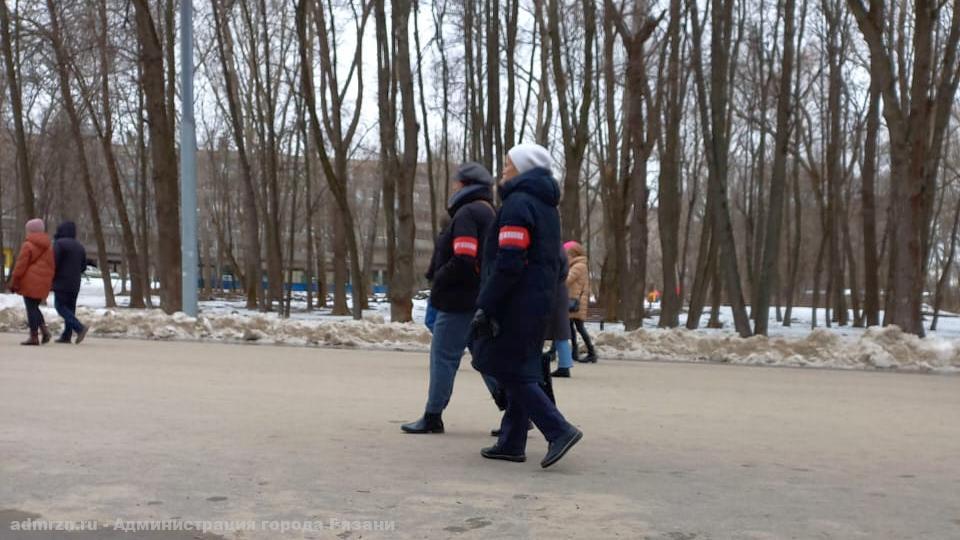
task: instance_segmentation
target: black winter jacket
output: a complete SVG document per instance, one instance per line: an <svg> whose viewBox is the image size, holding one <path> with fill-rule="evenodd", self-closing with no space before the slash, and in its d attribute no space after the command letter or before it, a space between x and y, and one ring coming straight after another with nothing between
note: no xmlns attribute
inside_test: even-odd
<svg viewBox="0 0 960 540"><path fill-rule="evenodd" d="M474 311L480 284L480 267L479 248L483 245L495 216L492 204L492 188L485 185L468 185L452 197L448 209L452 219L440 234L435 245L428 278L432 279L431 304L440 311L460 313Z"/></svg>
<svg viewBox="0 0 960 540"><path fill-rule="evenodd" d="M76 225L69 220L60 224L56 232L54 245L55 271L52 290L56 293L65 294L77 294L80 289L82 275L87 265L87 258L85 248L76 238Z"/></svg>

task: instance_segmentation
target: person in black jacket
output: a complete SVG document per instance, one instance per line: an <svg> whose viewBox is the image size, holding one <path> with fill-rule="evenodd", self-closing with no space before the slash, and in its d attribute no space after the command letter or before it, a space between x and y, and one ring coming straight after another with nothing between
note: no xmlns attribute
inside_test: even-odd
<svg viewBox="0 0 960 540"><path fill-rule="evenodd" d="M470 324L475 312L475 303L480 283L480 267L479 248L485 240L495 214L493 206L493 177L481 164L470 162L461 166L456 176L453 195L448 203L448 210L451 220L438 237L427 276L432 282L430 304L437 314L433 323L430 357L430 379L425 413L419 420L400 426L403 431L409 433L443 433L442 413L450 401L457 371L468 342ZM485 382L497 401L498 395L495 381L485 377Z"/></svg>
<svg viewBox="0 0 960 540"><path fill-rule="evenodd" d="M80 323L75 314L77 299L80 289L82 275L86 268L87 260L85 248L76 238L76 226L74 222L66 221L59 225L55 237L54 247L55 271L52 290L55 294L55 309L64 320L64 330L56 343L70 343L73 333L77 333L76 344L82 343L90 327Z"/></svg>
<svg viewBox="0 0 960 540"><path fill-rule="evenodd" d="M560 219L558 209L560 190L550 171L551 157L544 147L532 144L522 144L510 150L505 160L503 178L499 184L502 203L495 222L496 234L489 235L484 246L482 286L477 301L478 310L471 325L475 368L482 373L493 377L505 391L508 404L501 425L501 432L496 445L480 450L484 458L524 462L529 418L543 434L549 443L548 451L540 465L545 468L557 462L583 437L582 432L567 421L548 397L541 385L543 378L541 357L546 329L554 317L562 268Z"/></svg>

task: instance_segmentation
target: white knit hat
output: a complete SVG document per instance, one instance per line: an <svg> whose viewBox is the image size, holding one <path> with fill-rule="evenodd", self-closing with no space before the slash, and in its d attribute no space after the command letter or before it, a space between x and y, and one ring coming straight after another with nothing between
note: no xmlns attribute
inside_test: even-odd
<svg viewBox="0 0 960 540"><path fill-rule="evenodd" d="M508 151L508 155L518 173L522 174L535 168L544 168L550 171L552 162L552 158L548 150L542 146L536 144L526 143L517 145Z"/></svg>

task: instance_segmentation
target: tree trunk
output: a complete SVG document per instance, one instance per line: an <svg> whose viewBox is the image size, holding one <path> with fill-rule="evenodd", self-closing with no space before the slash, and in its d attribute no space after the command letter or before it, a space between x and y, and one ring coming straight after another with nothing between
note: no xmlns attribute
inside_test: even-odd
<svg viewBox="0 0 960 540"><path fill-rule="evenodd" d="M333 262L334 298L332 314L340 316L350 313L347 303L347 292L346 287L348 279L346 235L343 225L344 219L343 213L338 208L332 208L330 225L333 233ZM354 295L354 301L358 300Z"/></svg>
<svg viewBox="0 0 960 540"><path fill-rule="evenodd" d="M681 146L680 133L683 116L683 94L681 54L681 21L682 13L680 0L671 0L668 34L670 42L670 48L667 78L667 100L665 147L661 155L661 166L658 184L659 194L658 222L662 259L662 272L663 286L659 327L672 328L679 326L679 314L681 309L680 284L678 280L678 266L679 232L681 213Z"/></svg>
<svg viewBox="0 0 960 540"><path fill-rule="evenodd" d="M262 281L260 277L262 272L261 251L259 234L260 228L255 184L249 159L246 149L246 128L238 92L238 79L236 73L232 36L227 20L227 13L222 0L214 0L213 11L219 55L224 73L224 80L233 138L240 166L243 226L245 291L246 309L256 309L258 305L258 292Z"/></svg>
<svg viewBox="0 0 960 540"><path fill-rule="evenodd" d="M786 179L786 165L789 149L791 118L792 85L794 54L794 36L795 0L786 0L784 10L783 60L781 70L779 93L777 105L777 123L775 141L773 169L770 182L769 201L769 208L763 246L762 261L757 280L757 297L753 302L753 308L756 334L767 335L769 319L769 308L771 289L774 284L778 282L778 261L780 257L780 247Z"/></svg>
<svg viewBox="0 0 960 540"><path fill-rule="evenodd" d="M417 53L417 78L423 126L424 144L426 153L430 208L432 238L436 238L438 234L438 217L437 190L433 160L433 150L431 144L427 108L423 80L423 59L419 33L419 9L416 5L414 20L414 32L415 46Z"/></svg>
<svg viewBox="0 0 960 540"><path fill-rule="evenodd" d="M937 282L933 307L933 318L930 327L931 332L936 332L945 289L949 281L950 271L954 264L956 249L958 238L958 227L960 227L960 202L958 202L955 209L949 247L947 255L941 273Z"/></svg>
<svg viewBox="0 0 960 540"><path fill-rule="evenodd" d="M621 320L619 305L621 297L620 291L621 269L626 260L627 241L625 213L624 207L629 205L624 192L626 182L619 182L619 128L617 114L618 104L616 100L618 81L616 76L614 55L616 39L612 10L607 7L604 11L603 70L603 78L605 94L604 107L604 120L608 139L606 159L600 168L601 191L603 199L603 226L606 240L604 243L606 254L602 275L602 284L600 293L601 303L604 307L607 321Z"/></svg>
<svg viewBox="0 0 960 540"><path fill-rule="evenodd" d="M563 196L561 202L562 234L564 239L582 239L582 229L580 211L580 172L589 135L589 111L592 100L593 84L593 47L596 31L596 18L594 1L590 0L582 0L584 32L583 80L579 95L571 94L569 77L574 66L564 64L563 46L571 46L563 42L560 25L562 15L559 6L559 0L549 0L548 15L550 37L549 42L552 51L553 71L560 114L565 163L562 187ZM574 101L579 101L579 109L575 110Z"/></svg>
<svg viewBox="0 0 960 540"><path fill-rule="evenodd" d="M499 30L501 22L499 15L499 0L484 0L487 19L486 39L487 51L487 113L484 140L487 153L490 158L487 164L491 171L501 170L504 151L500 119L500 63L501 59ZM508 61L512 61L511 57Z"/></svg>
<svg viewBox="0 0 960 540"><path fill-rule="evenodd" d="M147 179L147 151L145 138L146 126L146 120L143 115L138 115L137 128L137 182L139 199L137 205L137 219L138 235L141 247L144 288L144 297L147 308L153 308L153 277L150 264L150 235L149 218L147 210L147 205L149 186ZM138 85L137 94L138 110L145 110L145 98L142 85ZM143 78L143 66L138 63L138 80ZM142 50L142 46L138 45L138 49Z"/></svg>
<svg viewBox="0 0 960 540"><path fill-rule="evenodd" d="M347 245L349 252L351 273L358 278L353 285L354 298L364 298L362 274L360 266L360 256L353 213L348 200L347 181L346 176L338 176L328 155L323 141L321 125L317 112L312 65L308 51L311 45L307 33L307 0L298 0L296 7L296 22L299 45L300 67L301 71L300 80L301 90L305 99L312 135L316 142L313 146L317 153L331 192L342 215L343 226L346 232ZM354 131L360 110L359 105L355 110L354 117L350 127L338 146L343 149ZM362 320L362 303L354 300L352 312L355 320ZM358 40L355 60L361 57L362 52L361 45L363 40ZM328 79L331 69L329 65L324 66ZM369 5L364 12L364 23L369 12ZM361 81L362 77L358 75L357 80ZM341 114L339 108L335 114Z"/></svg>
<svg viewBox="0 0 960 540"><path fill-rule="evenodd" d="M106 244L96 192L94 187L86 154L82 132L82 124L70 88L70 80L68 70L68 60L63 46L60 25L60 18L54 0L47 0L47 9L50 16L50 35L55 55L61 96L70 124L70 130L76 149L80 175L85 193L98 252L98 261L104 287L105 303L107 308L115 308L116 306Z"/></svg>
<svg viewBox="0 0 960 540"><path fill-rule="evenodd" d="M929 222L936 189L936 175L949 113L953 106L960 77L958 65L958 44L960 40L960 10L953 9L946 38L941 40L938 30L944 5L932 0L915 0L912 12L913 20L896 26L888 35L884 34L884 5L872 1L868 11L861 0L847 0L870 51L871 83L880 89L884 105L883 112L889 134L891 178L903 180L892 183L898 192L893 202L895 228L891 247L892 263L891 302L892 311L885 319L908 332L923 336L922 312L923 292L926 280L925 264L929 247ZM912 40L912 69L893 74L893 45L884 39ZM943 53L934 48L935 33Z"/></svg>
<svg viewBox="0 0 960 540"><path fill-rule="evenodd" d="M176 152L171 118L175 112L166 109L164 80L163 51L147 0L134 0L138 38L141 48L140 62L143 68L141 81L146 99L146 110L150 136L150 148L152 156L155 210L157 227L162 233L162 240L159 244L157 256L159 272L161 308L168 313L180 311L182 306L181 245L179 217L179 190Z"/></svg>
<svg viewBox="0 0 960 540"><path fill-rule="evenodd" d="M507 77L507 93L504 130L504 140L501 154L514 146L516 142L515 112L516 84L516 64L515 59L518 29L519 9L520 0L507 0L506 9L506 29L505 58ZM528 92L532 87L532 83L528 87ZM525 119L527 114L520 117ZM523 129L521 126L521 134ZM502 155L498 157L502 159Z"/></svg>
<svg viewBox="0 0 960 540"><path fill-rule="evenodd" d="M10 15L5 0L0 5L0 46L2 50L5 66L7 85L10 97L13 116L17 158L17 171L22 211L19 222L36 217L36 212L26 135L24 127L21 83L13 51L13 46L10 28Z"/></svg>
<svg viewBox="0 0 960 540"><path fill-rule="evenodd" d="M710 90L708 98L703 65L702 30L696 8L691 8L693 25L694 59L699 105L705 150L708 160L708 187L714 203L713 224L720 251L725 255L720 259L727 294L733 313L736 330L743 338L752 335L742 290L733 228L729 212L727 190L729 135L728 123L730 74L734 71L737 46L731 44L733 21L733 0L715 0L712 7Z"/></svg>
<svg viewBox="0 0 960 540"><path fill-rule="evenodd" d="M409 50L409 30L408 25L412 4L410 0L396 0L393 4L392 20L395 39L394 62L395 84L399 87L403 128L403 150L397 181L397 270L391 288L391 321L396 322L412 322L412 300L415 284L415 271L414 264L416 228L414 209L415 178L417 173L418 133L419 127L416 116L414 101L414 91Z"/></svg>
<svg viewBox="0 0 960 540"><path fill-rule="evenodd" d="M826 205L826 229L829 240L829 261L828 288L832 293L832 297L828 301L828 306L831 301L840 326L847 325L847 312L845 304L845 278L842 262L843 258L841 250L843 213L841 201L842 181L841 153L844 149L845 136L841 127L842 112L841 108L843 52L839 34L843 31L840 21L841 15L835 7L830 5L831 0L822 0L822 7L827 23L827 31L825 36L828 68L828 141L826 145L827 196Z"/></svg>
<svg viewBox="0 0 960 540"><path fill-rule="evenodd" d="M621 291L628 300L623 315L623 322L627 330L634 330L642 327L644 318L647 269L648 227L648 206L649 190L646 183L647 165L645 160L633 163L633 177L631 181L633 192L633 209L630 227L630 287Z"/></svg>
<svg viewBox="0 0 960 540"><path fill-rule="evenodd" d="M879 277L880 263L877 252L876 213L875 189L877 165L877 143L880 124L879 119L880 91L875 86L871 85L867 118L866 137L861 179L862 226L863 234L865 291L865 302L864 309L867 327L880 325L880 298Z"/></svg>
<svg viewBox="0 0 960 540"><path fill-rule="evenodd" d="M126 205L116 157L113 148L113 114L109 83L110 66L108 52L108 25L106 1L102 0L98 4L98 12L100 23L99 42L101 90L101 103L103 115L103 130L99 135L111 184L114 202L120 223L125 257L131 280L129 308L145 308L144 291L146 282L144 269L136 247L135 235Z"/></svg>
<svg viewBox="0 0 960 540"><path fill-rule="evenodd" d="M825 233L821 239L815 266L813 284L813 292L811 310L811 329L817 328L817 310L819 306L820 294L820 279L824 264L824 258L828 239ZM829 316L826 317L829 321Z"/></svg>

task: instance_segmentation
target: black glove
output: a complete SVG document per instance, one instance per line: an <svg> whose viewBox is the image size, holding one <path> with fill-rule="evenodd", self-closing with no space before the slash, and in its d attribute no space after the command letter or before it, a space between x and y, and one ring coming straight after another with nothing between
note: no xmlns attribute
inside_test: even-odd
<svg viewBox="0 0 960 540"><path fill-rule="evenodd" d="M485 313L483 309L478 309L474 317L471 322L470 329L470 334L472 338L488 337L495 337L499 335L500 331L499 324Z"/></svg>

